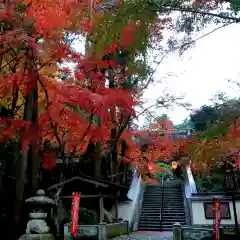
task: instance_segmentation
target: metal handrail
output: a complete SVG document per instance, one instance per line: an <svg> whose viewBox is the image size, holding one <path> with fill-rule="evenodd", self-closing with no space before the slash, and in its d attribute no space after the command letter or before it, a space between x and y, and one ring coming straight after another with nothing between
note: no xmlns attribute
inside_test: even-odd
<svg viewBox="0 0 240 240"><path fill-rule="evenodd" d="M164 176L162 176L161 183L162 187L161 192L161 199L160 214L160 232L162 227L162 225L161 227L162 223L162 214L163 204L163 200L164 186Z"/></svg>

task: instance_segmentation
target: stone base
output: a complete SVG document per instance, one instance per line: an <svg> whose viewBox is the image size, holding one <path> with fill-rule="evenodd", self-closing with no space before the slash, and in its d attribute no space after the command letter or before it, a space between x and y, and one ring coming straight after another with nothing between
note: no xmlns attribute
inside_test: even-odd
<svg viewBox="0 0 240 240"><path fill-rule="evenodd" d="M20 237L19 240L55 240L54 236L52 234L48 233L44 234L25 234Z"/></svg>

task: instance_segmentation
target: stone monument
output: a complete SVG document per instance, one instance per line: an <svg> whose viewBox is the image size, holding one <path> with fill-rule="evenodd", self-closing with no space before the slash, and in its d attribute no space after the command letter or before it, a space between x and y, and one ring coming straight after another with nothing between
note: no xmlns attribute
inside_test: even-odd
<svg viewBox="0 0 240 240"><path fill-rule="evenodd" d="M32 197L26 200L26 204L31 204L32 208L33 208L31 213L29 215L30 219L27 224L26 233L19 238L19 240L55 240L54 236L50 233L49 234L50 229L47 224L45 220L48 214L43 211L44 207L42 206L48 206L52 207L55 205L55 201L45 196L45 194L44 190L38 190L35 197Z"/></svg>

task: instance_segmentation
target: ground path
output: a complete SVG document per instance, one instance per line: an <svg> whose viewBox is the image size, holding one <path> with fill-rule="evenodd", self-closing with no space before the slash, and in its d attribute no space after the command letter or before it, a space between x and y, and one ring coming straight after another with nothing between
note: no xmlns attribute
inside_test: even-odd
<svg viewBox="0 0 240 240"><path fill-rule="evenodd" d="M147 231L141 232L140 231L138 232L127 235L120 236L112 239L113 240L173 240L172 233L173 232L149 232Z"/></svg>

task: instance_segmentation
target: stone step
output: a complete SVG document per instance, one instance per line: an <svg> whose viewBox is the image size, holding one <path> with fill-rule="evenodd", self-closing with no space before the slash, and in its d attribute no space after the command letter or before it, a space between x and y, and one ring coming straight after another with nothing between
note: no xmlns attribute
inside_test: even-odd
<svg viewBox="0 0 240 240"><path fill-rule="evenodd" d="M183 197L181 196L177 197L162 197L164 198L160 197L148 197L143 199L144 201L148 200L147 201L157 200L161 201L163 198L163 201L169 201L167 200L172 201L181 201L182 202L183 201Z"/></svg>
<svg viewBox="0 0 240 240"><path fill-rule="evenodd" d="M165 192L164 191L163 196L178 196L183 195L182 192Z"/></svg>
<svg viewBox="0 0 240 240"><path fill-rule="evenodd" d="M142 208L152 208L154 210L156 208L161 208L161 204L157 203L159 204L148 204L142 205Z"/></svg>
<svg viewBox="0 0 240 240"><path fill-rule="evenodd" d="M177 197L182 196L182 193L174 193L176 194L172 193L165 193L164 192L163 197Z"/></svg>
<svg viewBox="0 0 240 240"><path fill-rule="evenodd" d="M181 216L185 217L185 212L171 212L165 213L167 212L162 212L162 215L163 217L168 216L170 217L175 216Z"/></svg>
<svg viewBox="0 0 240 240"><path fill-rule="evenodd" d="M168 207L169 206L173 208L177 207L181 207L179 208L183 207L183 204L181 203L176 203L172 204L168 203L165 203L161 206L166 207ZM160 203L159 205L161 205Z"/></svg>
<svg viewBox="0 0 240 240"><path fill-rule="evenodd" d="M171 219L175 217L175 218L179 218L177 217L181 218L185 218L185 216L184 212L180 212L182 213L162 213L162 218L166 218L165 219L167 218Z"/></svg>
<svg viewBox="0 0 240 240"><path fill-rule="evenodd" d="M164 208L163 206L162 210L166 209L170 210L168 209L176 209L174 210L179 209L184 209L184 205L183 204L175 206L176 205L170 205L164 204Z"/></svg>
<svg viewBox="0 0 240 240"><path fill-rule="evenodd" d="M160 197L163 195L159 194L146 194L145 193L144 198L149 198L147 197L151 198L156 197Z"/></svg>
<svg viewBox="0 0 240 240"><path fill-rule="evenodd" d="M175 206L179 206L183 207L184 206L183 203L175 202L177 203L171 202L173 203L169 202L171 203L165 202L163 204L159 203L156 205L161 205L162 207L162 205L166 206L170 206L174 208Z"/></svg>
<svg viewBox="0 0 240 240"><path fill-rule="evenodd" d="M161 226L160 222L157 224L151 224L153 223L146 224L138 225L138 228L156 228L160 229L160 225Z"/></svg>
<svg viewBox="0 0 240 240"><path fill-rule="evenodd" d="M149 222L160 222L160 216L152 216L148 217L150 216L145 217L141 216L143 217L140 217L138 222L140 223Z"/></svg>
<svg viewBox="0 0 240 240"><path fill-rule="evenodd" d="M183 206L185 205L181 202L177 202L179 201L175 202L174 201L172 202L165 202L167 201L163 202L163 205L171 205L173 207L177 205L179 205ZM162 205L161 203L160 205ZM158 204L159 204L159 203L158 202Z"/></svg>
<svg viewBox="0 0 240 240"><path fill-rule="evenodd" d="M146 215L153 214L160 214L161 213L161 209L159 208L154 210L149 209L151 210L146 209L142 209L141 211L141 215L145 215L148 214Z"/></svg>
<svg viewBox="0 0 240 240"><path fill-rule="evenodd" d="M144 198L143 203L152 203L161 202L161 199L149 200L145 200Z"/></svg>
<svg viewBox="0 0 240 240"><path fill-rule="evenodd" d="M170 209L176 210L181 209L179 210L184 209L184 206L182 205L174 205L176 206L170 205L163 205L163 206L162 210L167 209L169 210Z"/></svg>
<svg viewBox="0 0 240 240"><path fill-rule="evenodd" d="M136 229L139 231L150 231L159 232L160 230L160 228L150 227L141 227Z"/></svg>
<svg viewBox="0 0 240 240"><path fill-rule="evenodd" d="M155 198L160 199L162 199L162 196L158 195L153 195L155 196L150 195L152 196L148 195L150 196L144 196L144 199L157 199Z"/></svg>
<svg viewBox="0 0 240 240"><path fill-rule="evenodd" d="M176 213L181 212L185 212L185 209L183 208L169 208L165 207L162 209L162 212L163 214L167 214L171 212Z"/></svg>
<svg viewBox="0 0 240 240"><path fill-rule="evenodd" d="M157 192L151 193L152 192L146 193L146 191L143 195L144 197L147 196L160 196L163 194L161 192Z"/></svg>
<svg viewBox="0 0 240 240"><path fill-rule="evenodd" d="M145 198L144 197L143 202L152 202L161 201L161 200L160 196L159 198Z"/></svg>
<svg viewBox="0 0 240 240"><path fill-rule="evenodd" d="M177 222L184 223L185 225L185 219L177 218L176 219L172 219L166 220L167 219L162 219L161 224L164 225L170 225Z"/></svg>
<svg viewBox="0 0 240 240"><path fill-rule="evenodd" d="M139 216L142 217L146 217L144 216L150 217L154 216L155 217L160 217L160 212L153 213L149 213L145 212L147 213L143 213Z"/></svg>
<svg viewBox="0 0 240 240"><path fill-rule="evenodd" d="M162 197L164 198L162 199L183 199L183 196L181 195L167 195Z"/></svg>
<svg viewBox="0 0 240 240"><path fill-rule="evenodd" d="M150 209L154 210L157 209L161 209L161 205L160 204L154 205L153 205L149 204L151 205L146 205L142 206L142 209Z"/></svg>
<svg viewBox="0 0 240 240"><path fill-rule="evenodd" d="M151 220L153 221L151 221L141 220L143 221L139 221L138 224L139 227L145 226L149 226L150 225L151 226L158 227L162 224L161 223L159 220L158 222Z"/></svg>
<svg viewBox="0 0 240 240"><path fill-rule="evenodd" d="M170 204L178 203L182 203L183 205L183 200L177 199L165 199L164 198L163 203L172 203Z"/></svg>
<svg viewBox="0 0 240 240"><path fill-rule="evenodd" d="M185 222L185 218L184 217L180 218L182 217L169 218L165 217L167 218L162 218L162 223L166 223L179 222Z"/></svg>
<svg viewBox="0 0 240 240"><path fill-rule="evenodd" d="M150 219L148 220L160 221L160 214L158 215L141 215L139 218L139 220L145 220L143 221Z"/></svg>
<svg viewBox="0 0 240 240"><path fill-rule="evenodd" d="M150 205L146 204L144 205L142 205L142 209L146 209L144 208L148 209L149 209L149 208L153 210L157 209L161 209L161 204L154 204L156 205L148 204Z"/></svg>
<svg viewBox="0 0 240 240"><path fill-rule="evenodd" d="M175 197L176 198L181 196L182 197L184 196L181 194L163 194L164 199L166 197Z"/></svg>
<svg viewBox="0 0 240 240"><path fill-rule="evenodd" d="M146 190L145 189L144 194L149 193L154 193L152 194L157 193L162 193L163 192L162 189L157 189L155 190Z"/></svg>
<svg viewBox="0 0 240 240"><path fill-rule="evenodd" d="M161 211L161 207L159 206L154 208L145 206L144 208L142 207L141 211L144 212L155 212L159 211L160 212Z"/></svg>
<svg viewBox="0 0 240 240"><path fill-rule="evenodd" d="M152 201L144 201L142 205L162 205L160 201L156 202L158 201L150 202Z"/></svg>
<svg viewBox="0 0 240 240"><path fill-rule="evenodd" d="M174 209L184 209L184 205L182 204L163 204L163 210L164 208L164 207ZM160 204L159 204L160 206L162 205Z"/></svg>
<svg viewBox="0 0 240 240"><path fill-rule="evenodd" d="M154 203L148 202L145 203L144 202L142 206L153 206L160 207L163 205L161 203L157 202Z"/></svg>
<svg viewBox="0 0 240 240"><path fill-rule="evenodd" d="M162 215L162 222L167 222L165 223L172 222L185 222L185 217L176 216L171 218L172 217L163 217Z"/></svg>
<svg viewBox="0 0 240 240"><path fill-rule="evenodd" d="M159 226L161 223L159 218L156 222L156 218L155 220L153 219L150 221L145 221L147 220L143 221L139 221L138 223L140 227L141 226L145 224L145 225L149 225L153 224L154 226L157 225Z"/></svg>
<svg viewBox="0 0 240 240"><path fill-rule="evenodd" d="M161 188L156 188L158 189L145 189L144 193L148 192L149 193L162 192L163 192Z"/></svg>
<svg viewBox="0 0 240 240"><path fill-rule="evenodd" d="M155 202L153 203L160 202L161 202L161 199L149 200L144 199L143 202L143 203L147 202L145 203L150 203Z"/></svg>

